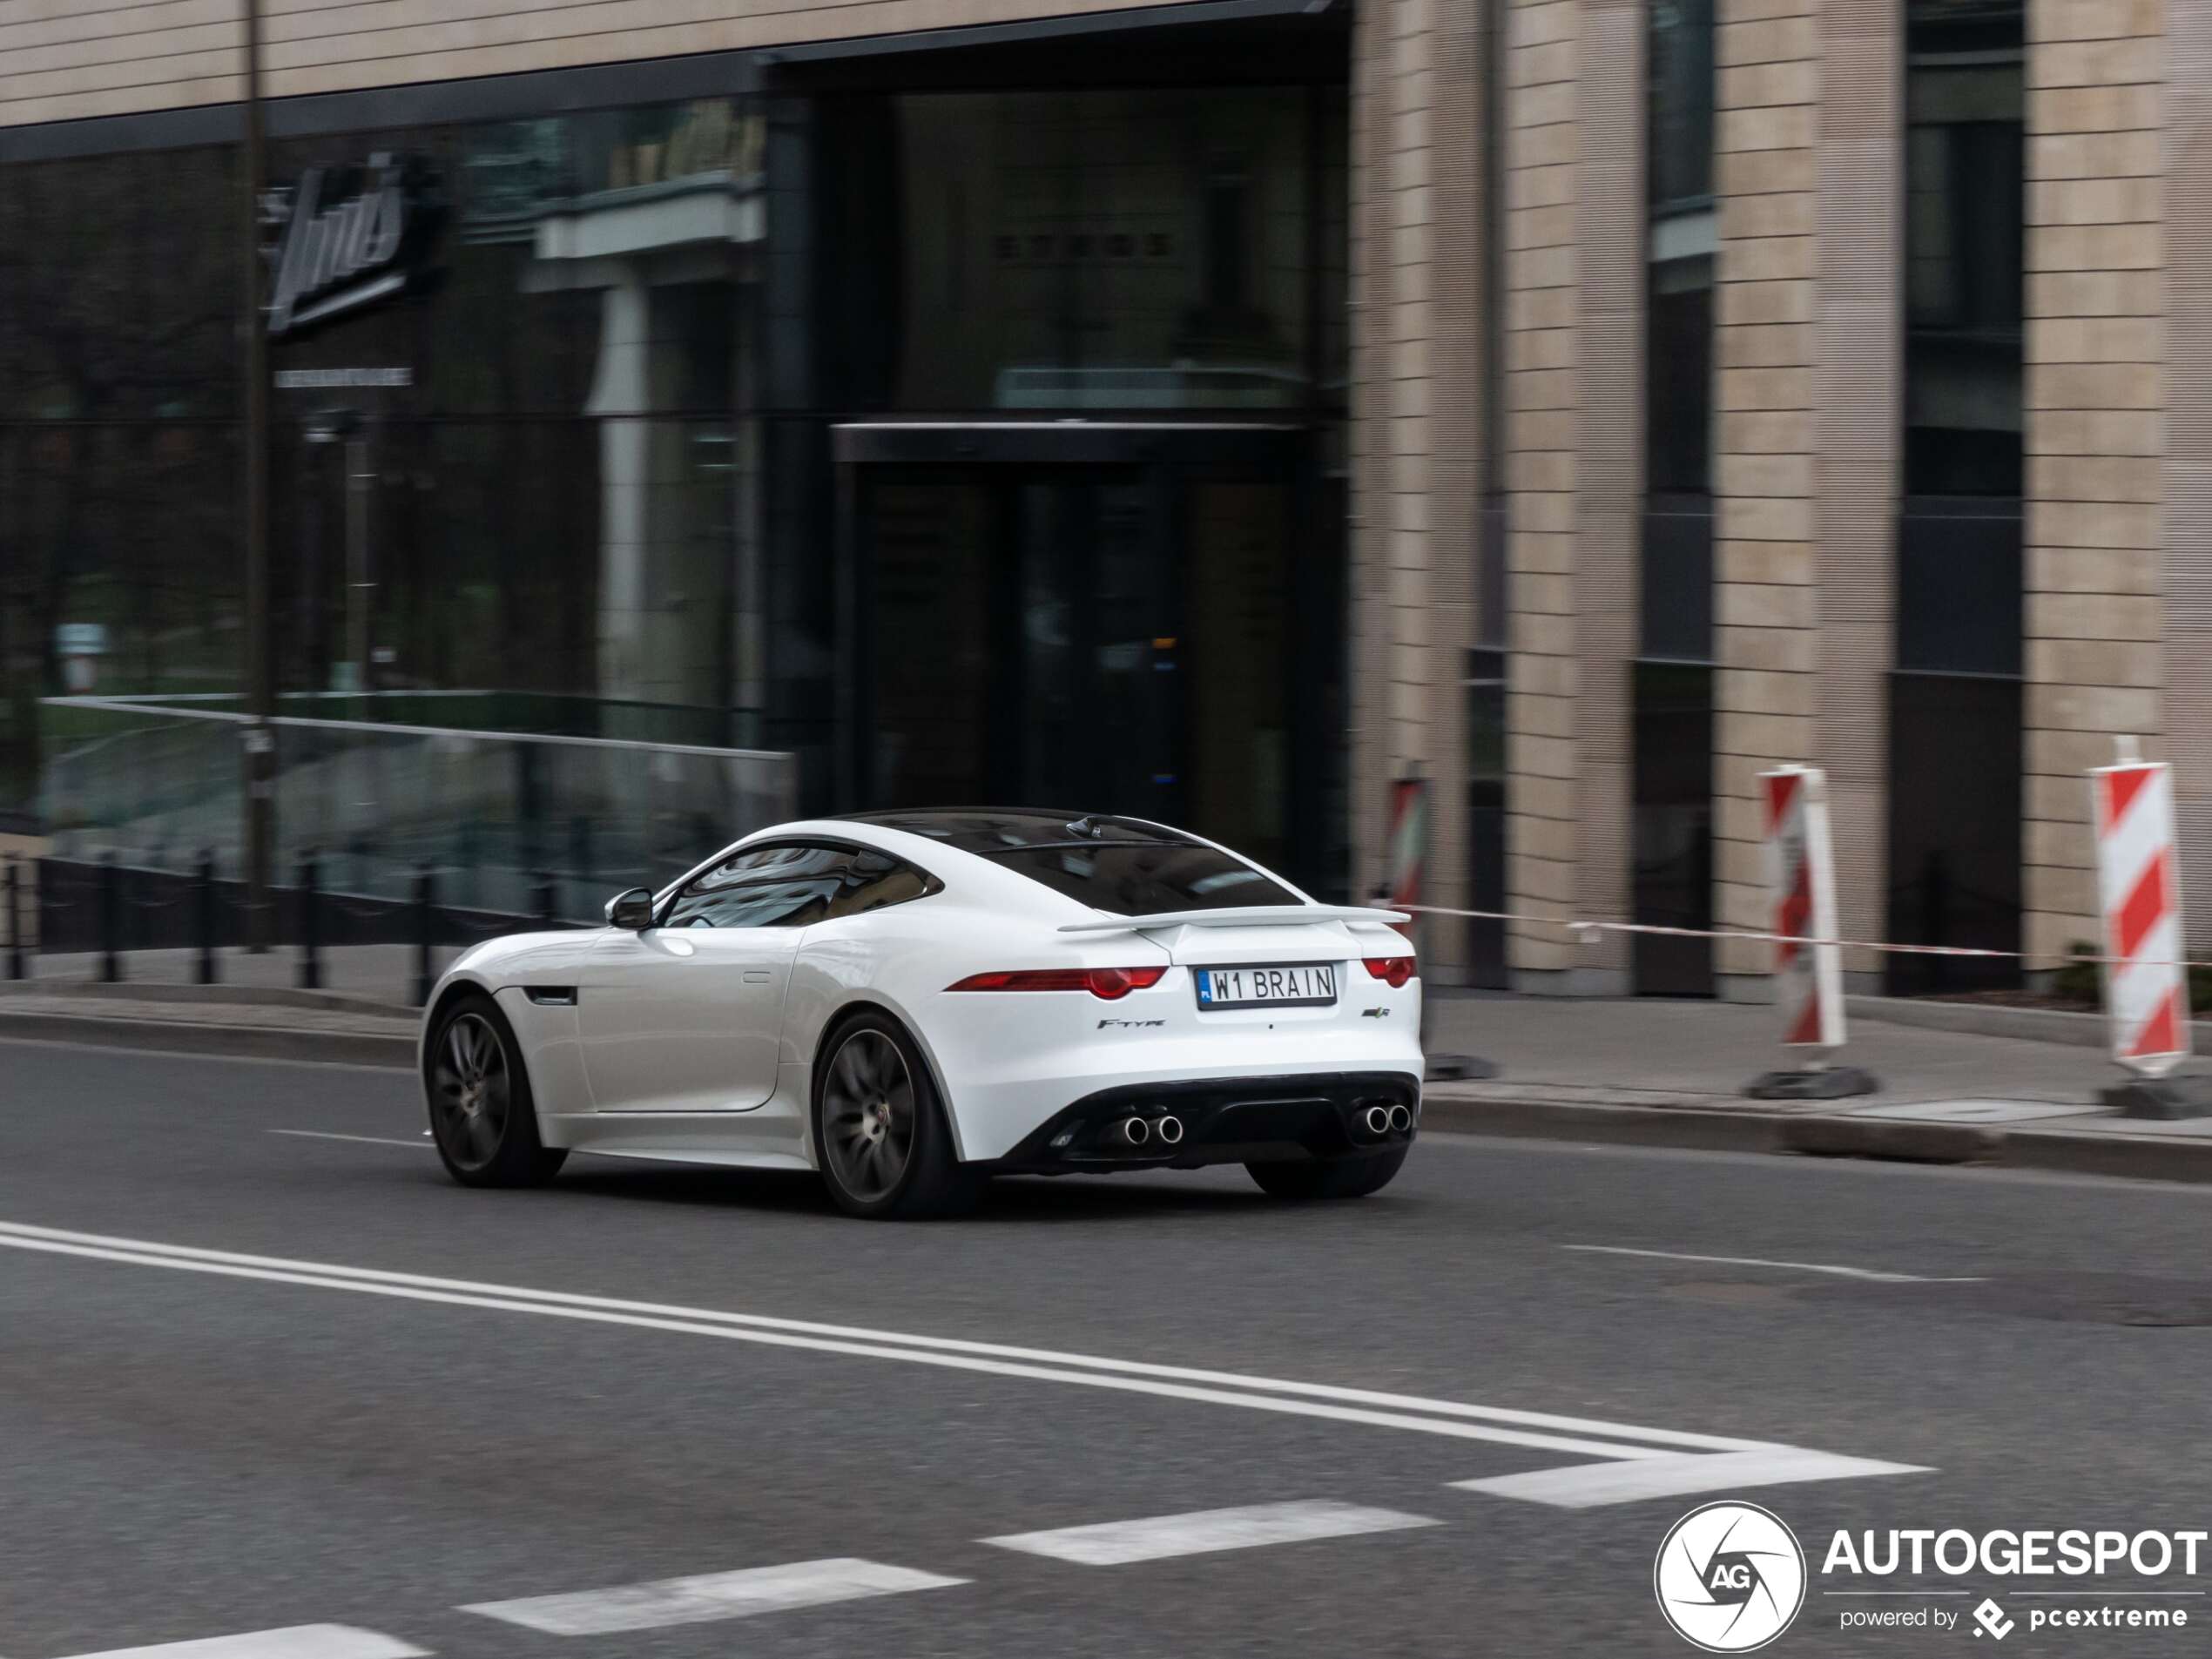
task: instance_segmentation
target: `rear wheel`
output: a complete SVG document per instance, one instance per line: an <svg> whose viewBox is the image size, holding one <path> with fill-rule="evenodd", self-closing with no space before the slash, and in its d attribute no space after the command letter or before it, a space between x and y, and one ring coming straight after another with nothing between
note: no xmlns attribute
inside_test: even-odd
<svg viewBox="0 0 2212 1659"><path fill-rule="evenodd" d="M838 1027L825 1043L814 1084L813 1124L819 1165L834 1201L849 1214L869 1218L919 1218L957 1213L973 1206L983 1184L981 1177L963 1169L955 1154L945 1108L917 1048L902 1027L886 1015L863 1012Z"/></svg>
<svg viewBox="0 0 2212 1659"><path fill-rule="evenodd" d="M473 993L453 1002L441 1020L425 1055L424 1078L434 1140L449 1173L462 1184L482 1187L518 1187L539 1184L552 1178L567 1157L565 1150L544 1149L540 1140L530 1085L512 1029L491 998Z"/></svg>
<svg viewBox="0 0 2212 1659"><path fill-rule="evenodd" d="M1326 1161L1253 1163L1244 1166L1255 1183L1270 1196L1285 1200L1322 1200L1352 1198L1372 1194L1388 1184L1404 1164L1409 1148L1401 1147L1377 1156Z"/></svg>

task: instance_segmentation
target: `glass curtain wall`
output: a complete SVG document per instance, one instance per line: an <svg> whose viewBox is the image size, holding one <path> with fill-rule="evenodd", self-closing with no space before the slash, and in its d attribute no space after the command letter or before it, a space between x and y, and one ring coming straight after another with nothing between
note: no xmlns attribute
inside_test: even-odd
<svg viewBox="0 0 2212 1659"><path fill-rule="evenodd" d="M529 119L313 136L271 145L273 625L282 712L393 724L767 749L804 748L806 735L769 717L777 680L828 659L826 609L783 603L761 552L763 444L757 419L767 206L765 122L754 100L721 97ZM109 775L116 801L147 799L135 754L160 732L115 730L115 716L41 702L68 691L236 707L244 662L234 151L146 151L0 168L0 813L34 813L65 760L73 819ZM362 835L468 863L450 807L395 792ZM205 818L235 813L236 778L221 759L195 769ZM559 826L564 864L570 822L527 777L520 797ZM113 845L151 846L121 807ZM732 826L671 825L671 845Z"/></svg>
<svg viewBox="0 0 2212 1659"><path fill-rule="evenodd" d="M1346 379L1347 98L1341 84L1318 81L1245 86L846 92L819 99L813 274L818 407L838 446L824 483L844 504L839 546L843 765L834 799L860 807L974 799L1113 810L1191 824L1326 890L1343 881L1344 545L1339 461Z"/></svg>
<svg viewBox="0 0 2212 1659"><path fill-rule="evenodd" d="M233 154L211 147L0 168L0 814L30 811L44 759L73 735L71 711L41 710L45 695L125 689L187 695L234 691L239 670L242 573L236 499L241 394L235 342L238 264L230 244L210 228L234 221Z"/></svg>

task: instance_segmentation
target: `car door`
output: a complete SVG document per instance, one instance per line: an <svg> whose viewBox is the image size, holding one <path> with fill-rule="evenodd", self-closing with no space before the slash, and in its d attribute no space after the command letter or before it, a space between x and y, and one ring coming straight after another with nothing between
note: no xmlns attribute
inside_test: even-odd
<svg viewBox="0 0 2212 1659"><path fill-rule="evenodd" d="M603 1112L741 1112L762 1105L775 1091L784 1002L798 946L809 923L823 919L842 886L850 852L822 844L793 842L752 847L693 879L670 900L652 928L604 934L588 962L578 999L578 1026L595 1109Z"/></svg>

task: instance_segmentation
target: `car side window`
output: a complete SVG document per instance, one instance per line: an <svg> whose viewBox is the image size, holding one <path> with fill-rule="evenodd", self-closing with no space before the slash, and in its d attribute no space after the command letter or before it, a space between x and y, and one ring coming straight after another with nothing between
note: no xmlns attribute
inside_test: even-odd
<svg viewBox="0 0 2212 1659"><path fill-rule="evenodd" d="M902 903L939 890L941 885L919 869L884 853L865 851L854 853L846 871L839 892L829 907L827 920L852 916Z"/></svg>
<svg viewBox="0 0 2212 1659"><path fill-rule="evenodd" d="M845 849L817 845L787 843L749 849L693 879L673 900L661 926L670 928L732 928L806 925L825 919L833 899L841 892L852 854Z"/></svg>

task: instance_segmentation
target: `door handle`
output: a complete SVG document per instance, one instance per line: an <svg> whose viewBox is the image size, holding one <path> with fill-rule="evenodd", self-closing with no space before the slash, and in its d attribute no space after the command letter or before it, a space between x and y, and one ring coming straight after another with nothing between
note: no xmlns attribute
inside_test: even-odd
<svg viewBox="0 0 2212 1659"><path fill-rule="evenodd" d="M745 983L770 983L773 976L770 970L763 969L749 969L745 971L743 978Z"/></svg>

